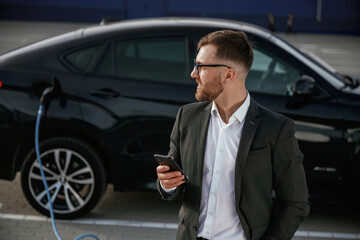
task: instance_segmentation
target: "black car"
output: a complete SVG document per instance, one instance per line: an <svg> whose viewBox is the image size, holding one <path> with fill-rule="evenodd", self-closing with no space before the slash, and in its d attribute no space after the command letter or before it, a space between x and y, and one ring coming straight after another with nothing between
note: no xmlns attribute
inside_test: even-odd
<svg viewBox="0 0 360 240"><path fill-rule="evenodd" d="M40 130L40 145L43 164L52 197L56 218L73 218L89 212L98 202L108 183L112 183L117 191L155 190L156 163L153 157L154 153L167 154L169 137L176 114L181 105L195 101L196 82L190 77L196 52L196 45L200 38L210 32L222 29L244 30L254 44L254 63L246 81L250 94L258 103L295 120L300 147L304 154L304 164L311 196L318 194L343 195L356 197L360 196L360 89L357 80L336 74L265 29L245 23L224 20L187 18L163 18L157 19L132 20L108 23L81 29L32 44L0 56L0 179L13 180L17 172L21 170L21 183L25 195L34 208L44 214L48 214L48 205L34 149L34 131L40 96L45 88L56 83L56 92L47 106Z"/></svg>

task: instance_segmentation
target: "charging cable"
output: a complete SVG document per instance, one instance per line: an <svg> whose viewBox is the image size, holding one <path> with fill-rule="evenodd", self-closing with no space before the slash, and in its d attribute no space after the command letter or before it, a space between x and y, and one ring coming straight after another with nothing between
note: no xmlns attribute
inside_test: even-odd
<svg viewBox="0 0 360 240"><path fill-rule="evenodd" d="M44 107L43 102L45 101L46 97L49 97L54 89L54 86L50 87L49 87L44 90L40 100L40 104L37 116L35 132L35 147L37 158L39 164L39 168L41 173L43 183L46 190L47 197L49 205L51 219L52 221L52 226L55 234L58 240L61 240L61 238L56 227L54 214L52 202L50 194L45 176L40 155L39 144L39 134L40 122L42 115L42 114ZM86 237L90 237L96 240L100 239L96 236L92 234L85 234L76 238L75 240L79 240L84 238Z"/></svg>

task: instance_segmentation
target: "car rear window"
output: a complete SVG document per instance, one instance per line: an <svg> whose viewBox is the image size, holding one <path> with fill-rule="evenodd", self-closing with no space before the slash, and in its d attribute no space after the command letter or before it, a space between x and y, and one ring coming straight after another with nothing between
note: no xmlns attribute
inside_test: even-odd
<svg viewBox="0 0 360 240"><path fill-rule="evenodd" d="M91 60L99 46L100 45L95 45L97 46L93 46L85 48L84 48L77 50L71 52L66 55L65 58L67 61L69 63L74 67L77 69L85 72L87 69L91 61Z"/></svg>

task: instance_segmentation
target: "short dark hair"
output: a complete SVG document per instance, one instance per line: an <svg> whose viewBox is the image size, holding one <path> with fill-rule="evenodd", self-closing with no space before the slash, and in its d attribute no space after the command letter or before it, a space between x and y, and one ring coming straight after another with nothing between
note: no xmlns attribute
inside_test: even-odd
<svg viewBox="0 0 360 240"><path fill-rule="evenodd" d="M216 31L209 34L205 36L199 41L197 49L199 51L201 47L206 46L204 45L212 44L218 47L217 52L217 56L221 58L244 64L249 71L253 62L253 50L251 44L246 35L243 31L222 30L220 31Z"/></svg>

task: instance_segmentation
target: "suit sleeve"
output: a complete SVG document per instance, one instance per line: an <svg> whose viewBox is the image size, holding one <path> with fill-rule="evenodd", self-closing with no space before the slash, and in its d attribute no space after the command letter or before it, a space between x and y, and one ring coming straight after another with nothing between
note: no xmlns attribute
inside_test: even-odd
<svg viewBox="0 0 360 240"><path fill-rule="evenodd" d="M168 155L173 156L179 165L179 166L183 166L181 165L180 146L180 122L183 108L181 107L178 112L170 137L170 149ZM157 179L157 188L163 200L175 200L179 198L179 197L182 193L184 188L184 184L181 185L177 187L174 193L170 195L163 191L162 187L161 187L159 179Z"/></svg>
<svg viewBox="0 0 360 240"><path fill-rule="evenodd" d="M288 119L283 125L278 137L274 151L273 160L273 182L276 194L276 199L277 207L275 215L270 225L265 239L291 239L302 222L309 213L308 192L304 168L302 164L303 156L299 148L295 135L295 127L292 120Z"/></svg>

